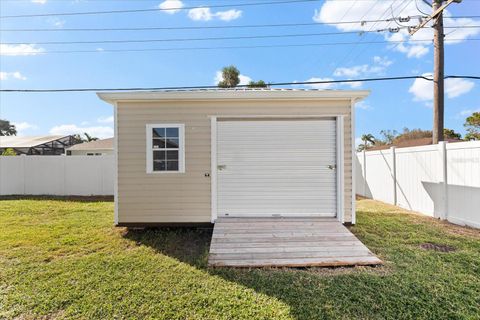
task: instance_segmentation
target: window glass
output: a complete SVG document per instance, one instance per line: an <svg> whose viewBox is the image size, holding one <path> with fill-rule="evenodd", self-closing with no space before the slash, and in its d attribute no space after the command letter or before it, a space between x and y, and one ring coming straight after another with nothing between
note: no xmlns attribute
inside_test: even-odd
<svg viewBox="0 0 480 320"><path fill-rule="evenodd" d="M171 127L159 127L151 128L151 150L148 152L151 152L149 160L153 162L151 168L154 172L161 171L180 171L180 155L181 145L180 147L181 134L179 126Z"/></svg>
<svg viewBox="0 0 480 320"><path fill-rule="evenodd" d="M165 137L165 128L154 128L152 129L153 133L152 135L154 138Z"/></svg>
<svg viewBox="0 0 480 320"><path fill-rule="evenodd" d="M166 143L166 147L169 148L178 148L179 146L179 139L177 138L173 138L175 139L167 139Z"/></svg>
<svg viewBox="0 0 480 320"><path fill-rule="evenodd" d="M170 160L178 160L178 151L167 151L167 158L165 159Z"/></svg>
<svg viewBox="0 0 480 320"><path fill-rule="evenodd" d="M167 171L178 171L178 161L167 161Z"/></svg>
<svg viewBox="0 0 480 320"><path fill-rule="evenodd" d="M166 128L166 136L170 138L178 138L179 136L179 129L177 128Z"/></svg>

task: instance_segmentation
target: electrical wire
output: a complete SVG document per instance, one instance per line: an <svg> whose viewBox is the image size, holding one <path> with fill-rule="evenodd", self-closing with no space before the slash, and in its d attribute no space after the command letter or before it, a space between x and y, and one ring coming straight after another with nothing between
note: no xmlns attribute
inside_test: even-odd
<svg viewBox="0 0 480 320"><path fill-rule="evenodd" d="M160 87L141 87L119 88L77 88L55 89L0 89L0 92L10 92L33 93L50 92L48 93L59 92L92 92L105 91L103 92L112 91L165 91L172 90L219 89L219 86L210 85L206 86L182 86ZM403 76L387 77L371 78L355 79L333 80L312 81L296 82L283 82L267 83L267 86L304 85L324 84L333 83L371 82L380 81L405 80L412 79L423 79L429 81L433 81L433 79L422 75L423 76ZM449 76L445 76L444 79L453 78L480 80L480 76L460 75L451 75ZM249 88L249 85L238 85L236 88ZM235 88L225 89L223 90L235 90Z"/></svg>
<svg viewBox="0 0 480 320"><path fill-rule="evenodd" d="M94 15L105 14L139 13L146 12L168 11L187 10L203 8L214 8L237 7L259 6L268 5L290 4L294 3L298 3L315 2L319 0L283 0L281 1L258 2L248 3L239 3L223 4L204 6L189 6L170 8L160 8L140 9L120 10L98 11L76 12L47 13L41 14L32 14L14 15L10 15L0 16L0 19L21 18L41 17L60 16Z"/></svg>
<svg viewBox="0 0 480 320"><path fill-rule="evenodd" d="M305 37L316 36L339 35L357 34L360 32L354 31L344 31L340 32L311 33L289 34L265 35L234 36L226 37L215 37L193 38L178 38L156 39L152 39L108 40L80 41L60 41L38 42L31 42L27 41L21 42L3 42L4 45L21 45L27 43L31 45L49 45L82 44L100 44L123 43L136 43L159 42L174 42L197 41L224 40L260 39L275 38ZM389 31L388 29L380 29L376 30L370 30L365 32L373 33Z"/></svg>
<svg viewBox="0 0 480 320"><path fill-rule="evenodd" d="M379 21L377 20L349 21L327 22L294 23L264 24L238 25L208 26L188 26L174 27L170 26L148 27L130 27L108 28L49 28L7 29L0 29L3 32L90 32L113 31L140 31L163 30L193 30L216 29L264 28L277 27L297 27L321 25L333 25L352 24L369 23L389 21L389 19ZM414 17L423 17L421 16L411 16Z"/></svg>
<svg viewBox="0 0 480 320"><path fill-rule="evenodd" d="M207 47L190 47L162 48L120 49L105 49L101 48L93 50L54 50L47 51L43 50L31 51L22 51L3 53L0 49L0 55L8 56L23 55L38 55L53 54L76 53L102 53L125 52L138 52L161 51L176 51L205 50L241 49L272 48L297 47L324 46L349 45L355 44L358 42L333 42L331 43L318 43L296 44L284 44L262 45L229 46ZM415 39L411 40L387 41L379 41L361 42L362 45L391 43L389 44L408 42L432 42L432 39ZM445 42L452 41L480 41L480 38L472 38L468 39L445 39Z"/></svg>

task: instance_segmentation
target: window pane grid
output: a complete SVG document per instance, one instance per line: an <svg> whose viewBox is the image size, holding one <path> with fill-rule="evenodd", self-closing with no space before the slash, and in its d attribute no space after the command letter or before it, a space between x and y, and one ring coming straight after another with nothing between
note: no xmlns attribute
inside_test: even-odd
<svg viewBox="0 0 480 320"><path fill-rule="evenodd" d="M181 147L180 144L180 127L159 127L157 128L152 128L152 153L153 171L179 171L179 155Z"/></svg>

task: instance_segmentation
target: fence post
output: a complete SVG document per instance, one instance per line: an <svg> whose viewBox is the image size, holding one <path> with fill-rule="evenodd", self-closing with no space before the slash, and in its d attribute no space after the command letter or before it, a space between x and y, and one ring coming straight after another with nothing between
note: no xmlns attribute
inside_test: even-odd
<svg viewBox="0 0 480 320"><path fill-rule="evenodd" d="M366 156L366 152L365 147L362 152L363 154L363 176L364 180L363 189L363 195L364 197L368 197L366 192L367 188L367 169Z"/></svg>
<svg viewBox="0 0 480 320"><path fill-rule="evenodd" d="M442 169L442 199L443 201L442 206L443 206L440 218L445 220L448 219L448 187L447 156L446 143L445 141L441 141L438 145L440 153Z"/></svg>
<svg viewBox="0 0 480 320"><path fill-rule="evenodd" d="M396 171L396 150L395 146L391 146L393 147L390 147L391 153L392 169L393 189L393 204L396 205L397 205L397 190Z"/></svg>
<svg viewBox="0 0 480 320"><path fill-rule="evenodd" d="M22 169L23 173L22 182L22 188L23 186L22 194L25 195L26 193L26 181L27 183L26 174L26 154L21 154L20 156L22 163Z"/></svg>

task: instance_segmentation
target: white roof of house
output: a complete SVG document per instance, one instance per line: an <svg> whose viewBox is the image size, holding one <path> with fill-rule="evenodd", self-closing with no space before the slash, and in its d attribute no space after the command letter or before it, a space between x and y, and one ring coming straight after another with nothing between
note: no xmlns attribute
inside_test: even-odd
<svg viewBox="0 0 480 320"><path fill-rule="evenodd" d="M0 136L0 148L28 148L37 146L46 143L66 137L61 135L49 135L45 136Z"/></svg>
<svg viewBox="0 0 480 320"><path fill-rule="evenodd" d="M230 89L210 89L178 90L146 91L124 92L97 92L100 99L113 104L117 101L135 101L158 100L189 100L193 101L210 100L313 100L321 99L342 100L354 99L357 101L366 97L370 94L370 90L328 90L306 89L283 89L261 88L234 88Z"/></svg>
<svg viewBox="0 0 480 320"><path fill-rule="evenodd" d="M110 149L113 150L113 142L114 138L108 138L106 139L98 140L77 144L71 147L66 149L67 150L106 150Z"/></svg>

